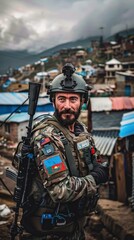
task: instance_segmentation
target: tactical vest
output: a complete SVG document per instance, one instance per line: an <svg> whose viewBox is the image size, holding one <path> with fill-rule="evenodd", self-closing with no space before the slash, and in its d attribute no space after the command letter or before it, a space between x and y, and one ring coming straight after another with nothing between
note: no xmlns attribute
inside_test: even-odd
<svg viewBox="0 0 134 240"><path fill-rule="evenodd" d="M24 209L24 212L22 220L22 224L27 231L33 234L38 236L42 236L46 233L50 232L61 234L65 232L70 233L73 231L74 226L74 222L79 218L78 213L85 213L91 211L91 201L94 206L96 199L91 199L90 200L85 199L80 202L78 201L73 204L60 204L54 203L48 194L44 186L48 178L53 185L58 177L59 179L63 177L63 175L68 174L73 175L73 170L81 177L89 174L93 167L93 162L96 161L96 155L94 143L92 138L83 124L84 132L79 134L81 135L76 136L70 132L67 128L63 128L56 120L55 118L49 118L37 125L33 130L33 140L35 145L34 149L36 157L36 163L38 171L33 181L32 191L29 195L29 202ZM69 164L67 161L67 157L70 157L70 154L72 154L73 162L69 169ZM68 143L67 149L65 150L66 146L63 144L66 139ZM53 162L56 161L54 164L51 164L51 156L53 156ZM55 216L55 211L59 213ZM46 163L45 169L43 168ZM61 167L62 171L58 168ZM60 164L58 163L60 158ZM56 179L55 178L55 172L56 174Z"/></svg>
<svg viewBox="0 0 134 240"><path fill-rule="evenodd" d="M83 133L80 133L79 136L76 136L72 133L66 128L62 127L57 121L55 118L51 118L53 119L47 119L34 129L33 132L35 132L35 140L39 141L43 136L42 135L42 134L50 137L54 143L56 143L58 152L59 151L64 150L65 146L63 144L62 140L63 136L68 140L70 151L72 154L74 161L72 164L73 165L75 164L76 167L79 173L78 173L80 178L81 177L87 175L92 170L93 166L92 166L94 161L95 163L97 156L95 145L92 137L87 130L84 124L80 123L83 127ZM85 148L87 150L88 148L90 155L90 157L87 152L86 154Z"/></svg>

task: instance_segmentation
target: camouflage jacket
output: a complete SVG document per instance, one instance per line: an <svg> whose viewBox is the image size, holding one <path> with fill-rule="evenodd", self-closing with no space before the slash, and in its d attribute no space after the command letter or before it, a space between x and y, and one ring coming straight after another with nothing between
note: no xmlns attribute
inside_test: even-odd
<svg viewBox="0 0 134 240"><path fill-rule="evenodd" d="M85 126L78 122L76 123L75 130L76 135L60 125L55 118L49 118L37 124L33 130L33 137L32 141L34 146L34 152L36 164L36 173L33 179L30 193L28 197L29 201L25 208L22 220L22 224L27 231L35 235L41 235L45 232L70 231L68 230L73 228L67 226L73 226L81 217L81 215L85 215L92 211L92 204L95 205L96 201L97 186L91 173L96 163L97 155L97 151L95 147L94 142L91 136L87 131ZM76 177L71 168L75 165L78 174ZM72 165L69 169L67 158L71 157ZM66 147L63 140L67 140L68 146ZM52 220L49 219L51 216Z"/></svg>

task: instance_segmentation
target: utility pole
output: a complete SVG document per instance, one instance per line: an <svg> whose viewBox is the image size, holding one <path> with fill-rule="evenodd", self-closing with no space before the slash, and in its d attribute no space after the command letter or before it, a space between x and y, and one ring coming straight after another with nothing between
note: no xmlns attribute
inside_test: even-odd
<svg viewBox="0 0 134 240"><path fill-rule="evenodd" d="M49 61L48 60L47 58L41 58L40 61L42 67L41 71L42 69L42 92L45 92L45 63Z"/></svg>
<svg viewBox="0 0 134 240"><path fill-rule="evenodd" d="M103 31L104 27L103 26L99 28L101 32L100 41L100 47L103 47Z"/></svg>
<svg viewBox="0 0 134 240"><path fill-rule="evenodd" d="M128 24L126 24L126 37L128 41Z"/></svg>
<svg viewBox="0 0 134 240"><path fill-rule="evenodd" d="M101 32L101 36L103 36L103 31L104 27L100 27Z"/></svg>

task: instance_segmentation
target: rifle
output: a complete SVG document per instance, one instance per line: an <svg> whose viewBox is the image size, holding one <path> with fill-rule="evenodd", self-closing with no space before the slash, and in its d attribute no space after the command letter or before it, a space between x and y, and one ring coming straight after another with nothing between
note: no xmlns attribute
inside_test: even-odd
<svg viewBox="0 0 134 240"><path fill-rule="evenodd" d="M22 227L17 225L19 213L19 209L24 206L25 202L27 201L27 197L29 190L31 186L31 181L33 176L34 162L34 157L31 144L31 133L32 129L33 117L35 113L36 108L40 89L40 84L36 83L29 83L29 101L28 114L30 115L29 122L27 129L27 136L22 138L21 146L22 146L20 154L17 155L16 152L14 158L18 158L17 160L19 164L18 165L18 172L16 181L16 185L14 191L13 199L16 203L16 205L14 209L15 214L14 216L14 220L11 227L10 232L11 236L11 240L14 240L17 235L18 234L22 232ZM19 142L17 149L18 147L19 149L20 143Z"/></svg>

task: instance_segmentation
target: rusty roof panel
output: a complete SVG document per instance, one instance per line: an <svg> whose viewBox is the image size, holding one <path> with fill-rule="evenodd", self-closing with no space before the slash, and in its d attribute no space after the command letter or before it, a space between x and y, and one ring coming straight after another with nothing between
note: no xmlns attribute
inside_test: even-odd
<svg viewBox="0 0 134 240"><path fill-rule="evenodd" d="M121 110L130 109L134 109L134 97L129 98L131 97L110 97L110 98L112 102L112 110Z"/></svg>

